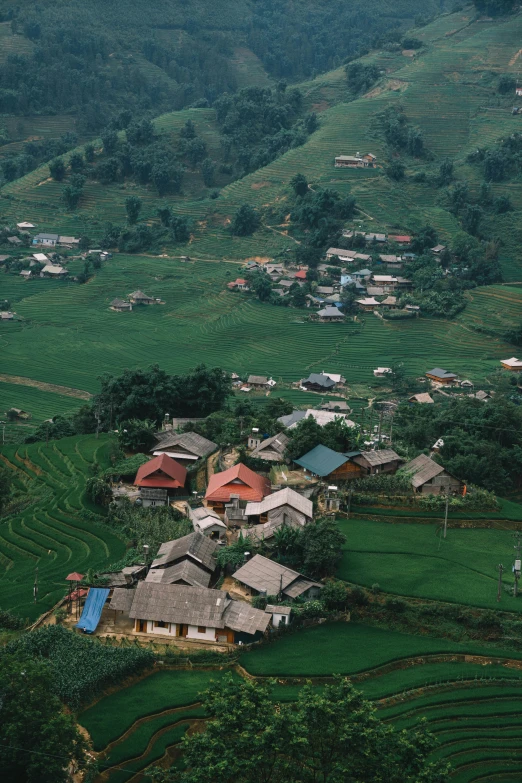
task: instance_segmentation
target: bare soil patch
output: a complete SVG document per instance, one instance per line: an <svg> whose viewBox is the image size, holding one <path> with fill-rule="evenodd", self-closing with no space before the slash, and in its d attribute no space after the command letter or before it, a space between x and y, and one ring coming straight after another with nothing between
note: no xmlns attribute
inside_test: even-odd
<svg viewBox="0 0 522 783"><path fill-rule="evenodd" d="M270 186L270 182L266 181L262 181L260 182L256 182L251 185L251 189L256 190L262 189L262 188Z"/></svg>
<svg viewBox="0 0 522 783"><path fill-rule="evenodd" d="M33 387L43 391L51 392L74 398L86 400L90 400L93 395L86 391L77 389L54 384L46 383L23 377L4 374L0 374L0 381L3 382Z"/></svg>

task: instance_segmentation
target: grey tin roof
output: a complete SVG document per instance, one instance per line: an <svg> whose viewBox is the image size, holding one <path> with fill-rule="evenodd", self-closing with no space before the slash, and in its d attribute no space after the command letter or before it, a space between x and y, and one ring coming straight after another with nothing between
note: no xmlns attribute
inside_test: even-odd
<svg viewBox="0 0 522 783"><path fill-rule="evenodd" d="M201 532L194 532L182 538L163 543L158 552L158 557L152 562L152 568L162 567L184 557L190 557L194 560L199 562L213 572L216 566L216 562L214 554L219 545L214 541L206 537Z"/></svg>

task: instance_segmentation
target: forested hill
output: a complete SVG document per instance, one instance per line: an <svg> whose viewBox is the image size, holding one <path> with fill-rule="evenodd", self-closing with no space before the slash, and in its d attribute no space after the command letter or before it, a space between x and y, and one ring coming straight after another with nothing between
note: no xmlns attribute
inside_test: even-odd
<svg viewBox="0 0 522 783"><path fill-rule="evenodd" d="M135 113L149 111L156 113L214 101L221 93L245 86L245 59L255 62L257 79L300 80L336 67L347 57L355 55L380 40L395 40L400 32L437 12L445 0L351 0L329 0L319 3L314 0L156 0L148 4L141 0L41 0L23 0L0 12L0 114L20 116L71 113L77 116L77 131L94 134L124 107Z"/></svg>

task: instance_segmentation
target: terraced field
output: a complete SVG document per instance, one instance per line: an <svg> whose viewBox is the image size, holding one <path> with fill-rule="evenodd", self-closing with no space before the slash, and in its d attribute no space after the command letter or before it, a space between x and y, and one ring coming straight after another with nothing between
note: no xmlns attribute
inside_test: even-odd
<svg viewBox="0 0 522 783"><path fill-rule="evenodd" d="M0 459L14 470L15 487L23 491L24 499L12 515L2 519L0 530L0 606L32 620L50 608L65 594L67 587L65 577L72 571L86 572L89 567L101 567L119 559L123 555L125 548L123 541L111 530L103 526L97 510L84 496L85 481L90 477L93 465L109 466L110 436L102 435L98 440L93 436L74 437L46 443L2 447ZM38 568L38 599L33 603L33 586Z"/></svg>
<svg viewBox="0 0 522 783"><path fill-rule="evenodd" d="M65 415L75 411L84 401L30 387L12 383L0 382L0 416L13 407L19 408L31 414L31 418L27 423L21 422L7 425L11 427L21 427L29 425L31 427L57 415Z"/></svg>
<svg viewBox="0 0 522 783"><path fill-rule="evenodd" d="M363 662L366 671L353 677L354 684L377 706L379 717L399 727L413 725L423 716L441 743L433 756L448 758L456 768L450 779L459 783L472 779L466 776L486 758L493 763L500 761L520 773L521 761L515 749L522 725L515 718L522 680L522 673L516 662L488 663L486 659L464 660L464 656L448 655L444 662L435 657L415 657L423 645L414 637L352 625L351 642L344 651L347 668L353 671ZM161 758L177 761L176 747L188 727L205 717L199 694L212 680L223 676L223 671L163 671L149 676L132 686L109 695L79 715L79 722L90 734L94 749L101 753L99 783L124 783ZM275 701L286 702L296 698L300 686L278 683L273 692ZM378 642L384 650L391 644L388 656L384 653L378 658L371 655L364 660L358 644L364 640L367 650ZM310 631L291 637L300 645L309 646ZM284 662L287 651L277 642L271 649L280 651L279 662ZM405 658L394 662L390 658L400 650ZM431 650L437 646L436 640L423 640L432 642ZM243 657L245 664L251 658L250 654ZM316 650L309 648L311 660Z"/></svg>
<svg viewBox="0 0 522 783"><path fill-rule="evenodd" d="M467 328L464 318L456 322L422 319L403 322L384 322L368 314L360 323L322 324L306 322L307 312L260 303L255 300L226 290L226 281L235 278L239 270L236 264L199 262L187 265L176 259L117 255L87 285L41 280L26 288L27 283L16 277L6 276L22 322L3 324L0 333L3 372L47 382L95 392L98 386L97 376L104 371L119 372L126 367L147 366L156 361L169 372L185 371L200 361L240 373L261 373L273 376L275 380L294 381L311 371L324 369L326 365L338 367L353 387L373 383L373 368L403 360L409 373L419 375L432 365L446 366L477 382L498 368L498 360L513 353L513 347ZM136 308L130 313L115 313L108 308L109 302L138 288L165 301L164 305Z"/></svg>
<svg viewBox="0 0 522 783"><path fill-rule="evenodd" d="M369 587L376 582L386 592L423 598L427 598L489 608L500 608L513 611L520 610L520 604L508 591L514 586L510 569L506 569L503 581L505 589L499 605L496 599L498 576L495 565L511 558L513 526L506 520L497 519L498 529L450 528L446 540L440 537L442 519L426 519L427 524L408 524L398 521L393 523L352 519L340 521L339 525L347 539L338 574L340 578Z"/></svg>

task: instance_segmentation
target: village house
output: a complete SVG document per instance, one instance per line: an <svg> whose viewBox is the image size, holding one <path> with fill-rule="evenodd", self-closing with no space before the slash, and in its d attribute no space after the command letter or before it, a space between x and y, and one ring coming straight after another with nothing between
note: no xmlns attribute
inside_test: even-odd
<svg viewBox="0 0 522 783"><path fill-rule="evenodd" d="M17 223L17 228L21 230L26 230L33 229L37 226L29 222L20 222L22 223Z"/></svg>
<svg viewBox="0 0 522 783"><path fill-rule="evenodd" d="M226 510L226 504L230 504L232 499L245 503L249 501L260 501L272 491L269 480L259 475L243 464L240 463L222 472L213 474L210 478L205 496L206 504L215 510L224 514Z"/></svg>
<svg viewBox="0 0 522 783"><path fill-rule="evenodd" d="M518 372L522 372L522 361L514 357L509 358L511 359L504 360L500 360L502 368L511 371Z"/></svg>
<svg viewBox="0 0 522 783"><path fill-rule="evenodd" d="M20 274L23 278L28 279L32 276L32 271L30 270L31 269L21 270Z"/></svg>
<svg viewBox="0 0 522 783"><path fill-rule="evenodd" d="M368 295L368 297L384 296L384 289L383 287L367 285L366 292Z"/></svg>
<svg viewBox="0 0 522 783"><path fill-rule="evenodd" d="M31 255L33 256L32 257L35 261L39 263L47 264L49 263L49 259L47 255L43 253L35 253ZM23 259L26 260L28 259Z"/></svg>
<svg viewBox="0 0 522 783"><path fill-rule="evenodd" d="M6 411L6 415L9 420L14 420L18 419L23 420L28 420L32 418L32 414L21 409L13 407Z"/></svg>
<svg viewBox="0 0 522 783"><path fill-rule="evenodd" d="M348 404L348 403L342 400L333 400L321 404L321 410L330 411L334 411L343 412L347 414L351 413L351 409Z"/></svg>
<svg viewBox="0 0 522 783"><path fill-rule="evenodd" d="M389 235L388 240L391 242L404 246L410 245L412 238L410 235Z"/></svg>
<svg viewBox="0 0 522 783"><path fill-rule="evenodd" d="M368 153L362 156L357 152L355 156L341 155L336 156L334 163L335 167L364 168L373 167L375 166L376 156L371 153Z"/></svg>
<svg viewBox="0 0 522 783"><path fill-rule="evenodd" d="M251 453L251 457L271 462L283 462L285 450L289 439L283 432L263 440L257 440L257 444Z"/></svg>
<svg viewBox="0 0 522 783"><path fill-rule="evenodd" d="M306 281L307 277L307 271L305 270L300 270L295 273L295 280L300 283L304 283Z"/></svg>
<svg viewBox="0 0 522 783"><path fill-rule="evenodd" d="M59 236L58 243L60 245L72 249L79 245L80 239L70 236Z"/></svg>
<svg viewBox="0 0 522 783"><path fill-rule="evenodd" d="M377 367L373 372L374 376L378 378L383 378L387 375L392 373L392 368L382 367Z"/></svg>
<svg viewBox="0 0 522 783"><path fill-rule="evenodd" d="M59 265L46 264L43 268L40 273L40 277L43 278L47 277L52 278L58 279L63 278L68 275L68 271Z"/></svg>
<svg viewBox="0 0 522 783"><path fill-rule="evenodd" d="M110 309L119 312L125 312L132 311L133 306L131 302L122 300L117 298L110 303Z"/></svg>
<svg viewBox="0 0 522 783"><path fill-rule="evenodd" d="M383 449L381 450L363 451L356 455L352 458L355 463L361 466L363 475L371 475L385 473L395 473L403 461L395 451L391 449Z"/></svg>
<svg viewBox="0 0 522 783"><path fill-rule="evenodd" d="M383 233L378 233L370 232L366 233L362 231L356 231L345 229L342 232L343 237L352 238L356 236L363 236L366 242L376 242L383 243L387 241L387 236Z"/></svg>
<svg viewBox="0 0 522 783"><path fill-rule="evenodd" d="M266 273L271 279L273 281L277 280L284 276L285 272L285 267L281 264L266 264L263 268Z"/></svg>
<svg viewBox="0 0 522 783"><path fill-rule="evenodd" d="M291 620L291 607L267 604L264 611L271 616L271 623L273 628L276 629L280 626L289 625Z"/></svg>
<svg viewBox="0 0 522 783"><path fill-rule="evenodd" d="M401 268L403 259L402 256L399 256L391 254L380 254L379 257L382 262L388 265L392 265L396 268Z"/></svg>
<svg viewBox="0 0 522 783"><path fill-rule="evenodd" d="M474 398L480 401L485 402L489 401L494 396L494 392L480 390L475 393L470 394L469 397Z"/></svg>
<svg viewBox="0 0 522 783"><path fill-rule="evenodd" d="M53 247L57 245L59 239L59 235L55 234L45 233L39 233L33 237L32 244L35 245L40 245L44 246Z"/></svg>
<svg viewBox="0 0 522 783"><path fill-rule="evenodd" d="M155 299L143 293L143 292L139 290L129 294L129 298L132 304L137 305L144 305L153 304L155 301Z"/></svg>
<svg viewBox="0 0 522 783"><path fill-rule="evenodd" d="M10 236L12 237L7 237L7 242L13 245L21 245L22 241L19 237L15 236Z"/></svg>
<svg viewBox="0 0 522 783"><path fill-rule="evenodd" d="M380 275L372 274L372 282L378 286L382 286L385 293L389 293L394 291L397 285L397 277L390 275Z"/></svg>
<svg viewBox="0 0 522 783"><path fill-rule="evenodd" d="M462 494L464 485L461 481L450 474L439 464L425 454L420 455L403 466L403 472L409 475L412 486L416 493L437 495L449 493L453 495L458 494Z"/></svg>
<svg viewBox="0 0 522 783"><path fill-rule="evenodd" d="M457 379L457 375L446 370L441 368L434 368L429 371L425 373L426 377L432 381L436 383L442 384L446 385L454 383Z"/></svg>
<svg viewBox="0 0 522 783"><path fill-rule="evenodd" d="M247 380L247 384L254 389L265 390L268 386L268 377L266 376L249 375Z"/></svg>
<svg viewBox="0 0 522 783"><path fill-rule="evenodd" d="M269 613L253 608L248 602L232 600L226 591L180 585L158 584L140 581L134 591L116 588L109 608L117 610L131 606L127 610L129 618L134 621L134 633L154 634L210 643L246 643L258 640L265 632L271 620Z"/></svg>
<svg viewBox="0 0 522 783"><path fill-rule="evenodd" d="M373 297L368 297L360 299L355 300L361 310L366 312L370 312L374 310L378 307L380 303Z"/></svg>
<svg viewBox="0 0 522 783"><path fill-rule="evenodd" d="M158 555L152 563L145 580L157 584L180 584L198 587L208 587L215 576L217 568L216 553L220 546L219 542L213 538L205 535L199 530L180 538L163 543L158 550Z"/></svg>
<svg viewBox="0 0 522 783"><path fill-rule="evenodd" d="M277 530L286 525L295 528L301 528L313 521L313 505L312 501L290 488L286 487L268 496L258 503L253 502L246 505L245 512L245 519L248 525L253 525L242 531L243 537L259 540L268 540L272 538Z"/></svg>
<svg viewBox="0 0 522 783"><path fill-rule="evenodd" d="M367 262L371 259L371 256L367 254L363 254L353 250L337 248L331 247L326 252L326 258L329 259L337 257L342 263L349 263L355 260L359 260Z"/></svg>
<svg viewBox="0 0 522 783"><path fill-rule="evenodd" d="M397 302L397 298L394 296L389 295L385 299L381 301L380 306L387 309L397 309L398 305Z"/></svg>
<svg viewBox="0 0 522 783"><path fill-rule="evenodd" d="M438 244L429 250L435 255L440 255L446 248L446 246L439 244Z"/></svg>
<svg viewBox="0 0 522 783"><path fill-rule="evenodd" d="M406 305L404 309L412 312L419 313L420 311L420 306L412 305Z"/></svg>
<svg viewBox="0 0 522 783"><path fill-rule="evenodd" d="M148 461L139 468L133 485L140 488L140 497L144 507L168 505L169 496L177 494L185 487L187 473L186 468L164 453Z"/></svg>
<svg viewBox="0 0 522 783"><path fill-rule="evenodd" d="M207 457L218 449L217 444L194 432L177 433L165 432L161 432L155 435L159 442L151 449L154 456L165 454L175 460L180 464L186 466L193 464L198 460Z"/></svg>
<svg viewBox="0 0 522 783"><path fill-rule="evenodd" d="M227 286L230 290L249 291L249 286L247 280L242 278L237 278L236 280L228 283Z"/></svg>
<svg viewBox="0 0 522 783"><path fill-rule="evenodd" d="M333 306L328 306L323 309L317 312L318 317L324 322L338 322L344 320L345 316L337 307Z"/></svg>
<svg viewBox="0 0 522 783"><path fill-rule="evenodd" d="M396 289L399 291L411 290L413 287L413 283L411 280L404 278L400 276L397 276L396 281Z"/></svg>
<svg viewBox="0 0 522 783"><path fill-rule="evenodd" d="M409 397L408 400L411 403L430 404L434 404L434 400L429 393L425 392L426 393L421 393L415 394Z"/></svg>
<svg viewBox="0 0 522 783"><path fill-rule="evenodd" d="M366 280L370 278L372 274L371 270L365 268L360 270L352 272L351 275L353 279L361 281Z"/></svg>
<svg viewBox="0 0 522 783"><path fill-rule="evenodd" d="M326 374L322 373L311 373L308 377L300 382L301 387L309 391L316 391L321 392L333 390L336 386L336 382Z"/></svg>
<svg viewBox="0 0 522 783"><path fill-rule="evenodd" d="M346 426L352 427L356 424L347 418L345 414L324 410L308 409L306 410L295 410L290 414L278 418L277 420L281 425L290 430L295 428L299 421L305 418L313 417L320 426L324 426L328 423L337 419L341 419L345 422Z"/></svg>
<svg viewBox="0 0 522 783"><path fill-rule="evenodd" d="M187 503L186 508L186 514L192 523L195 532L199 532L205 536L215 540L224 540L226 535L226 526L217 513L212 508L203 507L191 508Z"/></svg>
<svg viewBox="0 0 522 783"><path fill-rule="evenodd" d="M299 597L309 599L318 598L323 584L314 581L287 567L260 555L256 555L233 574L233 578L241 585L247 588L252 595L257 595L261 593L268 596L278 596L278 600L292 600Z"/></svg>
<svg viewBox="0 0 522 783"><path fill-rule="evenodd" d="M4 321L7 320L13 320L14 318L14 313L10 311L1 311L0 314L0 320Z"/></svg>
<svg viewBox="0 0 522 783"><path fill-rule="evenodd" d="M323 445L318 445L298 459L294 460L296 464L303 468L312 475L327 479L332 482L356 478L363 474L363 470L360 465L352 461L352 458L361 453L357 451L345 454L333 450Z"/></svg>

